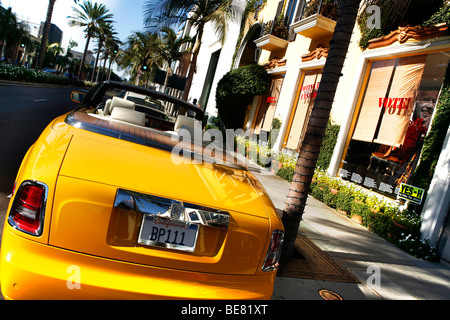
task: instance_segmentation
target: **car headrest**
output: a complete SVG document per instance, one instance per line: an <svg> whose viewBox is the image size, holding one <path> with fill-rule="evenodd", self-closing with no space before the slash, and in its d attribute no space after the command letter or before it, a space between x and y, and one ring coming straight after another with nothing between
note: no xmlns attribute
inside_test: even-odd
<svg viewBox="0 0 450 320"><path fill-rule="evenodd" d="M111 119L115 120L119 120L130 123L142 126L145 126L145 115L144 113L120 107L116 107L112 109L111 115Z"/></svg>
<svg viewBox="0 0 450 320"><path fill-rule="evenodd" d="M195 120L194 118L189 117L182 115L178 115L177 119L174 126L174 131L178 131L183 127L187 127L194 128Z"/></svg>
<svg viewBox="0 0 450 320"><path fill-rule="evenodd" d="M121 98L117 97L113 97L111 101L112 102L107 101L106 104L105 108L104 115L110 115L114 108L118 107L128 109L134 110L135 108L135 103L131 101Z"/></svg>

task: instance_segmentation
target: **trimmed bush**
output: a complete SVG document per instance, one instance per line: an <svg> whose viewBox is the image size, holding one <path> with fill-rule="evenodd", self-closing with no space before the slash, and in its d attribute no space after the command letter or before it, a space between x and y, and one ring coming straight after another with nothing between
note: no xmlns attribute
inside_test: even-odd
<svg viewBox="0 0 450 320"><path fill-rule="evenodd" d="M290 167L291 166L287 167L283 166L282 168L277 171L276 175L280 177L289 182L292 182L294 172L294 168Z"/></svg>
<svg viewBox="0 0 450 320"><path fill-rule="evenodd" d="M270 88L270 83L269 76L264 67L256 64L235 69L227 73L218 83L216 91L216 103L219 117L224 123L226 128L233 129L239 129L243 127L243 122L245 117L245 113L254 96L263 95L267 93Z"/></svg>
<svg viewBox="0 0 450 320"><path fill-rule="evenodd" d="M0 79L4 80L19 81L38 83L43 83L63 85L67 85L71 84L75 86L82 87L89 85L82 81L74 80L70 80L65 77L61 75L46 73L39 70L32 69L28 69L24 67L4 63L0 63Z"/></svg>
<svg viewBox="0 0 450 320"><path fill-rule="evenodd" d="M329 120L325 131L324 138L320 152L318 158L317 164L316 166L322 170L327 170L329 166L334 150L337 140L338 135L340 130L340 126L332 123L331 120Z"/></svg>
<svg viewBox="0 0 450 320"><path fill-rule="evenodd" d="M344 192L339 192L336 196L336 209L346 212L347 214L351 214L351 206L354 200L353 196L351 194Z"/></svg>

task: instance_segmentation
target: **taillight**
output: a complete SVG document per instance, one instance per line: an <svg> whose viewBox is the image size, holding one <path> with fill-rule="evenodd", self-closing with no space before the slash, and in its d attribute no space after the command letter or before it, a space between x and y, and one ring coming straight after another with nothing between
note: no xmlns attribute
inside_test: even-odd
<svg viewBox="0 0 450 320"><path fill-rule="evenodd" d="M8 220L9 224L16 229L35 236L40 236L42 232L44 217L46 201L47 188L44 184L30 181L25 181L16 191L13 203Z"/></svg>
<svg viewBox="0 0 450 320"><path fill-rule="evenodd" d="M272 235L271 241L269 247L264 264L262 270L265 271L271 271L277 269L279 265L279 261L281 254L284 237L284 232L280 230L275 230Z"/></svg>

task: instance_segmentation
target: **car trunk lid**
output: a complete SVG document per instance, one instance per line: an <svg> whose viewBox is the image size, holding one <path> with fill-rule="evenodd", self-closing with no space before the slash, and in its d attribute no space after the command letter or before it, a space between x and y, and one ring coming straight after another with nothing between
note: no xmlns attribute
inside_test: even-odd
<svg viewBox="0 0 450 320"><path fill-rule="evenodd" d="M268 240L269 220L254 178L249 172L213 164L177 164L172 161L171 152L94 134L93 138L81 135L74 135L61 168L55 193L50 236L51 245L83 253L140 264L194 271L231 274L253 274L261 264ZM184 219L169 217L180 206L189 213L211 212L216 214L215 218L229 216L227 225L209 225L204 221L185 221L172 229L172 237L168 239L160 228L155 236L156 225ZM191 235L196 237L193 249L160 246L166 241L178 243L181 239L182 229L192 225L197 229ZM169 205L163 210L139 210L137 205L152 198L154 204L166 201ZM135 203L126 206L124 199ZM179 231L178 240L174 239L175 231ZM142 240L146 235L149 241Z"/></svg>

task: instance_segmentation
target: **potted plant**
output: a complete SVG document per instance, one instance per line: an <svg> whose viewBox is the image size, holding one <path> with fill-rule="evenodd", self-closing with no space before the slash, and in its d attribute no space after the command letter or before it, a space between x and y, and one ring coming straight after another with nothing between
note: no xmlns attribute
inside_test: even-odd
<svg viewBox="0 0 450 320"><path fill-rule="evenodd" d="M259 145L258 150L258 164L262 166L263 167L267 167L271 165L271 151L269 147L267 146L263 146Z"/></svg>
<svg viewBox="0 0 450 320"><path fill-rule="evenodd" d="M351 212L351 206L354 200L353 196L351 193L349 188L344 188L346 189L341 189L341 190L336 196L336 209L341 213L345 215L349 215Z"/></svg>
<svg viewBox="0 0 450 320"><path fill-rule="evenodd" d="M341 184L341 182L340 178L332 177L331 178L330 176L329 181L330 192L335 195L339 192Z"/></svg>
<svg viewBox="0 0 450 320"><path fill-rule="evenodd" d="M277 153L273 153L273 154L271 162L271 172L275 174L277 173L280 168L281 170L282 164L279 160L280 154L281 153L275 152Z"/></svg>
<svg viewBox="0 0 450 320"><path fill-rule="evenodd" d="M420 216L415 213L415 212L410 210L406 210L402 211L398 210L392 217L391 219L390 234L392 239L396 240L400 239L402 234L410 234L415 237L420 236L420 231L421 221Z"/></svg>

